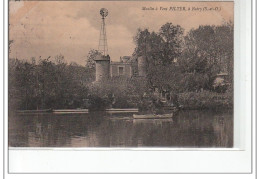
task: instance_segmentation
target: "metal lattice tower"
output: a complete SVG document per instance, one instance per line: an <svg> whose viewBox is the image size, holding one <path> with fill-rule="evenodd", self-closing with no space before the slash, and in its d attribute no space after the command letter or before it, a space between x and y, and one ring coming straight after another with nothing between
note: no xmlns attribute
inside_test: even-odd
<svg viewBox="0 0 260 179"><path fill-rule="evenodd" d="M105 18L108 14L108 10L104 8L103 7L100 11L100 15L102 16L102 20L100 34L99 44L98 49L102 54L103 55L107 55L108 51L107 39L106 34L105 19Z"/></svg>

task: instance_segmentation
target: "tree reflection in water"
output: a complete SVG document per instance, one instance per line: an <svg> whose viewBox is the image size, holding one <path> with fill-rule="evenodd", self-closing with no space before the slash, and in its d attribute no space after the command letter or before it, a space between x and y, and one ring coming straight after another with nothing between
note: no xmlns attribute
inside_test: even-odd
<svg viewBox="0 0 260 179"><path fill-rule="evenodd" d="M95 112L87 114L53 114L49 113L43 114L22 114L9 116L9 146L16 147L233 147L233 113L228 111L223 112L203 111L181 111L175 116L173 120L133 120L132 113L118 114L110 114L102 112Z"/></svg>

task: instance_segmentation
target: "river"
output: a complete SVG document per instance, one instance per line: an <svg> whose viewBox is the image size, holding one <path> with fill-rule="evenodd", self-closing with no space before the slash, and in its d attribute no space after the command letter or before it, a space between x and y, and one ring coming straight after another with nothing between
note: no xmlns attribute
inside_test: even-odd
<svg viewBox="0 0 260 179"><path fill-rule="evenodd" d="M9 138L8 142L10 147L194 147L233 147L233 113L229 111L220 112L188 110L189 111L181 111L171 120L133 120L132 113L125 113L113 114L102 112L93 112L85 114L55 114L51 113L33 114L15 114L9 115Z"/></svg>

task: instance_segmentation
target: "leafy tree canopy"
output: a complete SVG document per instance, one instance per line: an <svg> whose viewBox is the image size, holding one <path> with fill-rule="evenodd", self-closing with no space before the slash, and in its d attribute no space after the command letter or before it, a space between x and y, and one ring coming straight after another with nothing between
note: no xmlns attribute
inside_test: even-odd
<svg viewBox="0 0 260 179"><path fill-rule="evenodd" d="M87 56L86 63L86 67L91 69L95 69L95 61L94 61L97 56L103 54L97 50L93 49L91 49L88 54Z"/></svg>

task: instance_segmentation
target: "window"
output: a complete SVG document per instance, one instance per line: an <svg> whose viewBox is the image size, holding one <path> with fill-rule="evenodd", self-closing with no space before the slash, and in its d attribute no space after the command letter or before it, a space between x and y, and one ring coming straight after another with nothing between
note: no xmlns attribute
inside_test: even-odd
<svg viewBox="0 0 260 179"><path fill-rule="evenodd" d="M124 75L124 67L118 67L118 71L120 76L123 75Z"/></svg>

